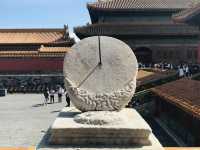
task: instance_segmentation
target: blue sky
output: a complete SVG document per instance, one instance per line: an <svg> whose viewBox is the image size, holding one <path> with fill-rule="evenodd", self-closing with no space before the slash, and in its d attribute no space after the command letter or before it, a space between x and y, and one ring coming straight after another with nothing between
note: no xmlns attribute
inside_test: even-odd
<svg viewBox="0 0 200 150"><path fill-rule="evenodd" d="M84 25L85 24L90 21L89 15L86 7L86 3L89 2L96 1L94 0L0 0L0 28L62 28L64 24L68 24L70 28L70 30L72 30L74 26Z"/></svg>

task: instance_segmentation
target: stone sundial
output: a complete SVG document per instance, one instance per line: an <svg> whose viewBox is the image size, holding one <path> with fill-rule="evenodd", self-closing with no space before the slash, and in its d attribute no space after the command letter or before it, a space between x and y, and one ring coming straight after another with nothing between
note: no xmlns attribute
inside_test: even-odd
<svg viewBox="0 0 200 150"><path fill-rule="evenodd" d="M84 39L72 47L71 51L67 52L64 62L64 68L65 86L72 102L76 108L72 107L65 107L56 119L51 127L49 139L48 138L49 144L73 146L71 147L81 146L81 149L88 149L88 146L93 146L95 150L98 149L98 144L102 147L107 147L107 150L109 150L116 146L120 147L123 146L130 146L138 150L151 150L149 149L163 150L163 148L154 136L149 126L133 108L123 108L131 99L135 91L136 85L136 78L138 67L136 58L130 47L123 42L114 38L103 36L96 36Z"/></svg>
<svg viewBox="0 0 200 150"><path fill-rule="evenodd" d="M103 36L97 36L93 37L90 37L80 41L80 42L73 46L71 51L66 54L64 64L64 70L65 84L71 100L74 105L81 111L117 111L124 107L132 97L135 91L136 83L136 78L138 67L136 58L134 54L129 46L123 42L114 38Z"/></svg>

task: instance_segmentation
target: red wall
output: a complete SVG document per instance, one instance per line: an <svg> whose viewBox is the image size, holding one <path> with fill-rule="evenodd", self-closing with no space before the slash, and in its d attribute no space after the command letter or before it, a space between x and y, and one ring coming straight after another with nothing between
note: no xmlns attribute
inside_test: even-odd
<svg viewBox="0 0 200 150"><path fill-rule="evenodd" d="M28 59L6 59L0 60L0 72L7 72L5 71L12 72L25 72L42 71L62 71L63 67L63 58L32 58Z"/></svg>

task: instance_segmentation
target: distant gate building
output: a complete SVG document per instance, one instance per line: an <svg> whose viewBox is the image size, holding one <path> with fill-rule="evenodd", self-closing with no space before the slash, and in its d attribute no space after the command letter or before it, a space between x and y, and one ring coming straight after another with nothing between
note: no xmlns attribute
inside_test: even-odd
<svg viewBox="0 0 200 150"><path fill-rule="evenodd" d="M63 28L57 29L0 29L0 74L11 73L43 73L62 72L64 56L65 54L75 42L74 39L70 38L67 26Z"/></svg>
<svg viewBox="0 0 200 150"><path fill-rule="evenodd" d="M139 62L147 63L154 62L164 62L174 63L187 62L196 63L198 58L197 54L199 39L199 33L198 27L194 26L190 26L182 23L174 23L171 18L173 14L175 14L185 9L192 7L195 3L191 0L99 0L98 2L88 3L87 7L89 11L92 23L85 26L75 28L74 31L79 38L83 38L96 35L102 35L115 37L122 40L128 44L134 51L137 57Z"/></svg>

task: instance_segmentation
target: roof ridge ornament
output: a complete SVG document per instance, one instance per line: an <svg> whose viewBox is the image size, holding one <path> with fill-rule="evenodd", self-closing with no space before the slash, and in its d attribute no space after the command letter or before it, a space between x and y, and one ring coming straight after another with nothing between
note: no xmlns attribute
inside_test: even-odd
<svg viewBox="0 0 200 150"><path fill-rule="evenodd" d="M64 30L65 34L64 32L64 38L63 36L64 40L67 40L69 36L69 28L67 24L64 24Z"/></svg>
<svg viewBox="0 0 200 150"><path fill-rule="evenodd" d="M41 52L44 47L44 45L41 45L39 49L38 48L39 52Z"/></svg>

